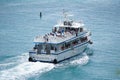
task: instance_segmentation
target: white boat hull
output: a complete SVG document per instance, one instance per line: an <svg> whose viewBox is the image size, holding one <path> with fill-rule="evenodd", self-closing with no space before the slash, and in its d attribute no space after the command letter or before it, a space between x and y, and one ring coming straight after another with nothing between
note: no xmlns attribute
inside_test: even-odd
<svg viewBox="0 0 120 80"><path fill-rule="evenodd" d="M88 42L84 42L84 43L78 45L73 47L74 48L70 48L66 50L59 52L58 52L55 54L47 54L49 55L45 54L38 54L35 52L31 52L29 53L29 57L33 59L31 60L36 62L37 61L44 62L57 63L65 60L71 58L80 54L83 53L86 48L88 44Z"/></svg>

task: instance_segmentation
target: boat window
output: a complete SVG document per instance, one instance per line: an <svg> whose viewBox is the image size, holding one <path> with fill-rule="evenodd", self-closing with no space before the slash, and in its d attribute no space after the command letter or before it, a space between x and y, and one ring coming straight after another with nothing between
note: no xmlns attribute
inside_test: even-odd
<svg viewBox="0 0 120 80"><path fill-rule="evenodd" d="M70 27L66 27L65 30L65 32L70 32L70 30L71 32Z"/></svg>
<svg viewBox="0 0 120 80"><path fill-rule="evenodd" d="M79 42L79 40L77 39L72 42L73 46L78 44Z"/></svg>
<svg viewBox="0 0 120 80"><path fill-rule="evenodd" d="M51 50L54 50L54 48L52 44L51 46Z"/></svg>
<svg viewBox="0 0 120 80"><path fill-rule="evenodd" d="M67 21L64 21L64 25L67 25Z"/></svg>
<svg viewBox="0 0 120 80"><path fill-rule="evenodd" d="M35 45L34 49L38 51L36 52L39 54L41 54L42 46L40 43L39 45Z"/></svg>
<svg viewBox="0 0 120 80"><path fill-rule="evenodd" d="M45 48L46 52L46 54L50 54L50 45L48 43Z"/></svg>
<svg viewBox="0 0 120 80"><path fill-rule="evenodd" d="M72 26L71 22L68 22L68 25L71 26Z"/></svg>
<svg viewBox="0 0 120 80"><path fill-rule="evenodd" d="M72 21L64 21L64 25L72 26Z"/></svg>
<svg viewBox="0 0 120 80"><path fill-rule="evenodd" d="M61 50L64 50L65 49L64 44L61 46Z"/></svg>
<svg viewBox="0 0 120 80"><path fill-rule="evenodd" d="M57 48L55 46L55 51L57 51Z"/></svg>
<svg viewBox="0 0 120 80"><path fill-rule="evenodd" d="M52 50L57 51L57 48L53 45L51 45L50 48Z"/></svg>
<svg viewBox="0 0 120 80"><path fill-rule="evenodd" d="M83 42L87 40L87 36L85 37L80 38L81 42Z"/></svg>
<svg viewBox="0 0 120 80"><path fill-rule="evenodd" d="M37 49L38 44L37 46L36 44L33 48L33 49Z"/></svg>
<svg viewBox="0 0 120 80"><path fill-rule="evenodd" d="M65 43L65 48L70 48L71 44L69 43Z"/></svg>

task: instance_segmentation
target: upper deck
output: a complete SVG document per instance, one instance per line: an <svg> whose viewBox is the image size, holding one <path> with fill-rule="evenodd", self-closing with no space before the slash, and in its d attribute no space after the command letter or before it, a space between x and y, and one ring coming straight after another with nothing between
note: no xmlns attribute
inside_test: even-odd
<svg viewBox="0 0 120 80"><path fill-rule="evenodd" d="M82 36L86 35L86 33L89 33L84 26L85 25L81 22L76 22L67 18L69 17L65 14L65 16L64 20L59 22L58 24L53 27L52 32L48 33L43 36L40 35L34 38L34 42L37 43L45 43L45 42L49 43L56 44L66 41L76 38Z"/></svg>

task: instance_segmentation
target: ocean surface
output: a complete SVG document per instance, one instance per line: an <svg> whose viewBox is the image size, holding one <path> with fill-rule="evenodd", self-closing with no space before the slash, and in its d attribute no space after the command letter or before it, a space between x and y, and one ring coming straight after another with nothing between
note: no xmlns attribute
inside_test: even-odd
<svg viewBox="0 0 120 80"><path fill-rule="evenodd" d="M120 0L0 0L0 80L120 80ZM90 53L93 55L88 55L82 56L73 60L69 60L56 65L48 63L44 63L38 62L34 63L28 62L28 54L29 50L31 50L34 45L33 40L34 37L38 35L42 35L51 31L52 27L57 23L55 22L61 19L63 9L74 15L74 19L81 20L84 22L86 27L92 32L92 36L91 38L93 42L93 44L88 46L86 53ZM41 11L43 15L41 19L40 18L39 14Z"/></svg>

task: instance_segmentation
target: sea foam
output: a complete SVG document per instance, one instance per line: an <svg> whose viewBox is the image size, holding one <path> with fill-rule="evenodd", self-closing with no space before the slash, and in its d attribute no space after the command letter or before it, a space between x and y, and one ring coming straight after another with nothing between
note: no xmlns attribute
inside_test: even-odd
<svg viewBox="0 0 120 80"><path fill-rule="evenodd" d="M16 58L13 57L12 59L17 60L13 62L13 60L11 63L7 63L1 64L3 67L8 66L12 64L16 64L16 66L0 71L0 80L7 80L5 79L10 80L26 80L26 78L29 78L31 76L39 75L43 73L51 70L56 67L58 67L61 65L59 64L55 65L50 63L34 62L29 62L27 61L28 55L27 53L22 54L24 55L16 56ZM89 59L89 58L86 53L85 54L84 52L82 57L69 62L70 64L74 65L78 64L80 65L84 65L88 63ZM64 62L63 63L64 65Z"/></svg>
<svg viewBox="0 0 120 80"><path fill-rule="evenodd" d="M80 58L76 60L71 61L70 63L74 65L77 64L84 65L88 63L89 61L89 56L85 53L83 53L83 57Z"/></svg>
<svg viewBox="0 0 120 80"><path fill-rule="evenodd" d="M4 67L11 65L11 63L14 64L16 64L16 66L10 68L0 71L0 80L7 80L5 79L10 80L26 80L24 79L31 77L29 76L34 76L38 74L40 74L44 72L52 70L55 66L56 65L48 63L36 62L28 62L26 59L28 55L26 55L26 53L23 55L17 56L16 55L17 59L15 58L11 58L15 60L13 63L13 61L10 63L5 63L0 65Z"/></svg>
<svg viewBox="0 0 120 80"><path fill-rule="evenodd" d="M22 80L26 79L27 77L42 73L43 72L49 71L50 70L54 68L54 65L52 64L47 63L35 62L36 63L30 62L25 62L17 66L7 70L4 70L0 72L0 76L1 80L7 80L5 79L10 80L17 80L15 79L20 80L21 80L22 77Z"/></svg>

